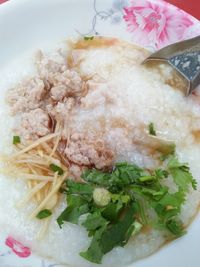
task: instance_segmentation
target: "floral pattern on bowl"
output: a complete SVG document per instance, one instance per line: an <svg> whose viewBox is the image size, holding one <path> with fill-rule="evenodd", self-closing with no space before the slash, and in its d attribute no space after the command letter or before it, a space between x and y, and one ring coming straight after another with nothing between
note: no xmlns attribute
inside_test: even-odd
<svg viewBox="0 0 200 267"><path fill-rule="evenodd" d="M19 241L15 240L13 237L9 236L8 236L5 241L5 245L6 245L11 248L13 253L15 253L18 257L22 258L26 258L30 256L31 255L31 251L30 248L27 247L22 245Z"/></svg>
<svg viewBox="0 0 200 267"><path fill-rule="evenodd" d="M99 4L100 0L92 0L95 14L91 20L92 28L83 35L102 35L107 33L101 28L112 27L112 29L119 28L120 30L120 34L122 34L121 29L124 31L123 34L126 40L154 50L159 49L172 43L194 37L200 34L200 22L195 18L184 11L162 0L117 0L107 1L111 3L109 8L102 9Z"/></svg>
<svg viewBox="0 0 200 267"><path fill-rule="evenodd" d="M148 1L132 0L129 6L124 7L124 13L125 11L124 19L127 24L127 29L134 37L134 41L143 45L147 45L152 42L157 48L161 48L167 44L175 42L175 41L184 39L184 35L187 29L194 24L193 18L189 15L182 11L176 8L172 8L168 3L152 2ZM176 27L173 26L176 25Z"/></svg>
<svg viewBox="0 0 200 267"><path fill-rule="evenodd" d="M170 44L174 42L183 40L189 38L194 37L200 33L200 22L190 15L176 7L164 1L160 0L89 0L93 11L88 19L88 23L91 24L91 28L86 29L87 32L83 34L92 35L112 35L113 30L128 41L139 44L141 46L155 50ZM0 233L0 267L14 267L10 265L10 262L15 262L15 267L60 267L64 266L50 261L42 259L32 253L29 247L10 236L6 236L2 233Z"/></svg>

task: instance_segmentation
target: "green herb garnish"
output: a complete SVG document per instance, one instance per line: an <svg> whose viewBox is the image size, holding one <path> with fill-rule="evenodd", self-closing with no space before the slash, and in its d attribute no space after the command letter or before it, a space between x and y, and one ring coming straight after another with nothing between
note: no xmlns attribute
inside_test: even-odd
<svg viewBox="0 0 200 267"><path fill-rule="evenodd" d="M58 218L57 221L60 227L61 227L64 222L67 221L76 224L78 223L78 220L80 216L89 212L89 203L88 201L83 199L81 196L77 195L67 195L67 200L68 206L61 214Z"/></svg>
<svg viewBox="0 0 200 267"><path fill-rule="evenodd" d="M193 177L191 173L187 164L183 164L179 163L176 157L174 157L170 159L168 163L168 168L173 178L175 183L179 186L180 189L186 192L188 192L189 186L192 185L193 189L196 189L197 185L197 183L195 179Z"/></svg>
<svg viewBox="0 0 200 267"><path fill-rule="evenodd" d="M150 136L151 135L156 136L156 133L155 128L153 123L151 122L148 126Z"/></svg>
<svg viewBox="0 0 200 267"><path fill-rule="evenodd" d="M63 193L67 194L67 207L58 218L57 221L61 228L64 222L70 222L76 224L81 224L88 232L88 236L92 237L91 243L87 250L79 254L89 261L96 263L101 263L103 256L117 246L124 246L130 238L140 232L144 226L150 226L162 230L168 231L172 238L179 237L185 233L183 224L178 218L188 192L189 188L196 189L196 183L187 165L179 162L175 156L171 156L167 163L167 167L163 169L162 168L151 170L142 169L135 165L124 162L116 164L115 168L110 172L105 172L94 169L83 171L82 178L86 183L78 183L67 179ZM170 175L177 187L177 192L170 193L169 187L164 185L163 180ZM153 209L156 215L153 218L149 217L149 209Z"/></svg>
<svg viewBox="0 0 200 267"><path fill-rule="evenodd" d="M86 41L95 39L94 38L94 36L84 36L84 40Z"/></svg>
<svg viewBox="0 0 200 267"><path fill-rule="evenodd" d="M50 164L49 168L50 166L50 168L53 172L57 172L59 176L60 175L63 175L64 173L63 169L58 166L54 164Z"/></svg>
<svg viewBox="0 0 200 267"><path fill-rule="evenodd" d="M50 210L46 209L45 209L41 211L37 214L36 218L37 217L39 219L43 219L48 217L52 215L52 212Z"/></svg>
<svg viewBox="0 0 200 267"><path fill-rule="evenodd" d="M13 144L15 145L21 143L21 141L20 136L13 136Z"/></svg>

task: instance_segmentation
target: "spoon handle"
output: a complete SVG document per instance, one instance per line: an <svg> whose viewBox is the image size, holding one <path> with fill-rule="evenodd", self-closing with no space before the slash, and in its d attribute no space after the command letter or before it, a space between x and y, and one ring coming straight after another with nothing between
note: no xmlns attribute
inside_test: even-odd
<svg viewBox="0 0 200 267"><path fill-rule="evenodd" d="M166 61L167 62L183 76L186 80L188 84L188 89L186 94L188 95L191 91L195 89L200 82L200 36L197 36L197 37L176 43L163 48L153 54L144 61L146 62L156 60Z"/></svg>
<svg viewBox="0 0 200 267"><path fill-rule="evenodd" d="M179 50L177 50L176 54L171 55L169 58L169 63L178 71L189 81L190 85L190 91L191 91L197 87L200 82L200 36L197 37L189 40L185 42L183 47L181 47L181 42L180 45Z"/></svg>

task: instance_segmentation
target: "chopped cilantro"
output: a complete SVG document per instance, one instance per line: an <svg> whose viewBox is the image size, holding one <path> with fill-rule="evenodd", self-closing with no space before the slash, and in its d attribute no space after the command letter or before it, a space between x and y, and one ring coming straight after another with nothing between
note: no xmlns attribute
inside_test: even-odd
<svg viewBox="0 0 200 267"><path fill-rule="evenodd" d="M67 189L66 187L67 194L71 194L73 195L77 194L81 196L86 200L91 201L93 196L92 196L94 189L94 187L90 185L85 183L86 184L81 184L71 180L67 180L66 183Z"/></svg>
<svg viewBox="0 0 200 267"><path fill-rule="evenodd" d="M21 141L20 136L13 136L13 144L15 145L21 143Z"/></svg>
<svg viewBox="0 0 200 267"><path fill-rule="evenodd" d="M105 230L107 226L106 225L99 228L99 229L94 232L93 238L89 247L86 252L80 252L80 256L81 256L87 260L95 263L100 264L102 260L102 258L104 254L101 248L100 243L102 236L102 234Z"/></svg>
<svg viewBox="0 0 200 267"><path fill-rule="evenodd" d="M64 222L67 221L72 223L77 224L78 222L79 217L83 214L88 213L89 209L89 207L88 202L78 195L67 195L67 200L68 206L61 214L58 218L57 221L60 227L61 227Z"/></svg>
<svg viewBox="0 0 200 267"><path fill-rule="evenodd" d="M175 182L179 188L186 192L188 192L190 184L193 188L194 189L196 189L197 185L197 183L195 179L193 177L191 173L187 164L185 164L179 163L176 157L173 157L169 160L168 165L169 170Z"/></svg>
<svg viewBox="0 0 200 267"><path fill-rule="evenodd" d="M185 231L184 231L182 223L179 221L177 221L173 219L170 220L166 222L166 226L169 230L172 233L177 236L181 236L181 235L185 234Z"/></svg>
<svg viewBox="0 0 200 267"><path fill-rule="evenodd" d="M151 122L148 126L150 136L151 135L156 136L156 133L155 128L153 123Z"/></svg>
<svg viewBox="0 0 200 267"><path fill-rule="evenodd" d="M135 228L134 221L135 223L134 216L136 213L137 208L136 208L135 204L133 204L128 207L127 206L126 212L122 220L120 220L116 223L107 227L108 222L102 220L102 224L100 230L100 234L97 229L98 234L94 236L90 246L86 252L81 252L80 255L86 259L87 259L95 263L101 263L102 256L110 251L116 246L118 245L123 246L126 244L129 239ZM96 245L94 250L94 244Z"/></svg>
<svg viewBox="0 0 200 267"><path fill-rule="evenodd" d="M50 210L46 209L45 209L41 211L37 214L36 218L37 217L39 219L43 219L48 217L52 215L52 212Z"/></svg>
<svg viewBox="0 0 200 267"><path fill-rule="evenodd" d="M114 193L119 191L122 188L127 185L127 186L135 182L142 176L144 175L143 170L141 169L137 166L133 164L129 164L125 162L117 163L112 173L107 172L103 172L95 169L89 170L84 171L81 177L90 184L97 185L104 187L109 190L109 191Z"/></svg>
<svg viewBox="0 0 200 267"><path fill-rule="evenodd" d="M94 38L94 36L84 36L84 40L86 41L95 39Z"/></svg>
<svg viewBox="0 0 200 267"><path fill-rule="evenodd" d="M118 201L115 203L112 202L107 205L102 211L102 213L101 211L103 217L109 221L113 223L114 221L115 223L118 219L119 215L123 209L124 206L121 201Z"/></svg>
<svg viewBox="0 0 200 267"><path fill-rule="evenodd" d="M154 171L155 175L158 179L167 178L169 174L168 171L164 170L159 168L160 169L157 169Z"/></svg>
<svg viewBox="0 0 200 267"><path fill-rule="evenodd" d="M63 175L64 173L63 169L58 166L54 164L50 164L49 168L50 166L50 168L53 172L57 172L59 176L60 175Z"/></svg>
<svg viewBox="0 0 200 267"><path fill-rule="evenodd" d="M108 224L107 220L100 214L102 213L98 212L98 211L88 215L86 219L82 224L88 231L92 231L96 230L101 227Z"/></svg>
<svg viewBox="0 0 200 267"><path fill-rule="evenodd" d="M136 203L132 203L127 206L125 210L125 214L123 214L122 218L120 218L118 222L112 225L110 225L109 229L108 227L102 235L101 243L102 250L104 254L110 251L116 246L118 245L123 246L127 243L134 229L132 226L134 225L136 213L137 213L137 205ZM131 227L131 232L130 230Z"/></svg>
<svg viewBox="0 0 200 267"><path fill-rule="evenodd" d="M87 250L79 254L89 261L96 263L101 263L103 256L117 246L124 246L130 238L140 232L143 226L153 227L160 230L167 230L172 237L178 237L185 233L183 224L178 218L190 187L196 190L196 182L191 173L188 166L179 162L177 158L173 155L169 159L167 163L162 165L168 167L151 170L142 169L135 165L124 162L116 164L112 171L103 172L95 169L85 170L81 176L85 183L79 183L68 180L66 182L66 187L63 191L67 196L67 207L58 218L57 221L60 227L65 222L69 222L77 224L81 221L83 227L88 231L88 235L92 240ZM171 193L168 187L163 184L163 180L171 176L178 191ZM149 210L155 210L155 218L149 217ZM83 214L84 216L79 219Z"/></svg>

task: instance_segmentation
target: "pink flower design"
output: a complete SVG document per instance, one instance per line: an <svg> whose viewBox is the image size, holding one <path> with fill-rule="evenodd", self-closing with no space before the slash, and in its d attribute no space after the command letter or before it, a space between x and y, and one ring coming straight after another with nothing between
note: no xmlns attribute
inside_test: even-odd
<svg viewBox="0 0 200 267"><path fill-rule="evenodd" d="M5 243L8 247L10 247L15 254L20 257L23 258L29 257L31 254L31 252L29 248L24 246L19 242L13 238L9 236L6 240Z"/></svg>
<svg viewBox="0 0 200 267"><path fill-rule="evenodd" d="M191 19L189 15L182 11L177 8L170 5L164 1L158 1L136 0L131 0L131 7L124 7L124 19L126 22L128 27L127 29L133 36L133 40L138 43L144 46L150 45L154 45L156 48L160 48L169 44L183 39L185 31L189 26L193 25L193 21Z"/></svg>

